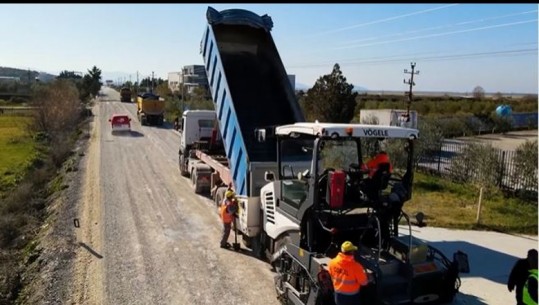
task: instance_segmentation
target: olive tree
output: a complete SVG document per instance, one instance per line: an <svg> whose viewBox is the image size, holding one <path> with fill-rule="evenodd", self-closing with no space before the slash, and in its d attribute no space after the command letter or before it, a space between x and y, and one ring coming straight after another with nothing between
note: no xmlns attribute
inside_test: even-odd
<svg viewBox="0 0 539 305"><path fill-rule="evenodd" d="M517 147L513 161L514 163L514 168L511 174L511 180L513 184L517 185L517 188L523 190L525 194L526 191L533 190L537 191L538 181L538 140L529 141L529 140Z"/></svg>

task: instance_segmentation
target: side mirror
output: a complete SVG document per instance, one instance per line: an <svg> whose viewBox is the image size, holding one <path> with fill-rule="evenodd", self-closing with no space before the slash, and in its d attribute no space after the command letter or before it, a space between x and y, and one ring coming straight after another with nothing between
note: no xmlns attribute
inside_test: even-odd
<svg viewBox="0 0 539 305"><path fill-rule="evenodd" d="M130 121L131 121L131 118L127 119Z"/></svg>
<svg viewBox="0 0 539 305"><path fill-rule="evenodd" d="M264 129L255 129L255 136L258 142L265 142L266 138L266 130Z"/></svg>
<svg viewBox="0 0 539 305"><path fill-rule="evenodd" d="M111 119L108 119L109 122L111 122Z"/></svg>
<svg viewBox="0 0 539 305"><path fill-rule="evenodd" d="M274 173L270 171L266 171L264 174L264 177L265 181L269 182L274 181L275 177L274 178Z"/></svg>

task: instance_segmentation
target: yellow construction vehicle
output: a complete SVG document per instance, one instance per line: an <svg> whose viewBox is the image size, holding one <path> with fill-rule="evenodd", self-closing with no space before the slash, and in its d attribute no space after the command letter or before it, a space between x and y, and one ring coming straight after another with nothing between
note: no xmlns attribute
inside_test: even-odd
<svg viewBox="0 0 539 305"><path fill-rule="evenodd" d="M160 96L152 93L146 93L137 95L137 116L142 125L163 125L164 118L165 102Z"/></svg>

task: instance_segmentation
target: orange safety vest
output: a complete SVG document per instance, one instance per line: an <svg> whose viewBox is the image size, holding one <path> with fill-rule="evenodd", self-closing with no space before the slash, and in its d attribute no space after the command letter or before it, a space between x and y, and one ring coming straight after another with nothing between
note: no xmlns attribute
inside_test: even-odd
<svg viewBox="0 0 539 305"><path fill-rule="evenodd" d="M372 177L378 168L378 165L384 163L388 163L390 164L389 171L391 173L393 169L389 157L386 153L378 153L374 158L368 161L365 165L369 172L367 176Z"/></svg>
<svg viewBox="0 0 539 305"><path fill-rule="evenodd" d="M233 215L227 210L229 203L230 202L226 200L221 204L220 209L220 215L223 222L223 223L227 224L232 223L233 219Z"/></svg>
<svg viewBox="0 0 539 305"><path fill-rule="evenodd" d="M368 282L367 276L363 267L360 263L356 262L353 255L346 255L341 252L338 256L331 260L328 265L328 270L331 276L335 293L336 292L345 295L354 295L358 293L361 285L366 285Z"/></svg>

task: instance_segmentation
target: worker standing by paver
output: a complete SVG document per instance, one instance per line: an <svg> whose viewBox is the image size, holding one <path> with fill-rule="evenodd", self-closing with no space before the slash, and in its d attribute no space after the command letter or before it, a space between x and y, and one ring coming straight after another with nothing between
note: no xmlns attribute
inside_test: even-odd
<svg viewBox="0 0 539 305"><path fill-rule="evenodd" d="M365 271L362 265L354 259L354 254L357 249L358 248L349 241L345 241L341 246L341 252L328 263L328 270L331 277L334 289L334 297L336 305L360 305L360 287L368 284L368 279Z"/></svg>
<svg viewBox="0 0 539 305"><path fill-rule="evenodd" d="M229 234L230 236L231 225L234 219L236 211L235 194L233 190L227 190L225 193L225 197L220 207L220 214L223 224L223 229L222 238L220 244L220 248L229 248L232 246L228 242Z"/></svg>

